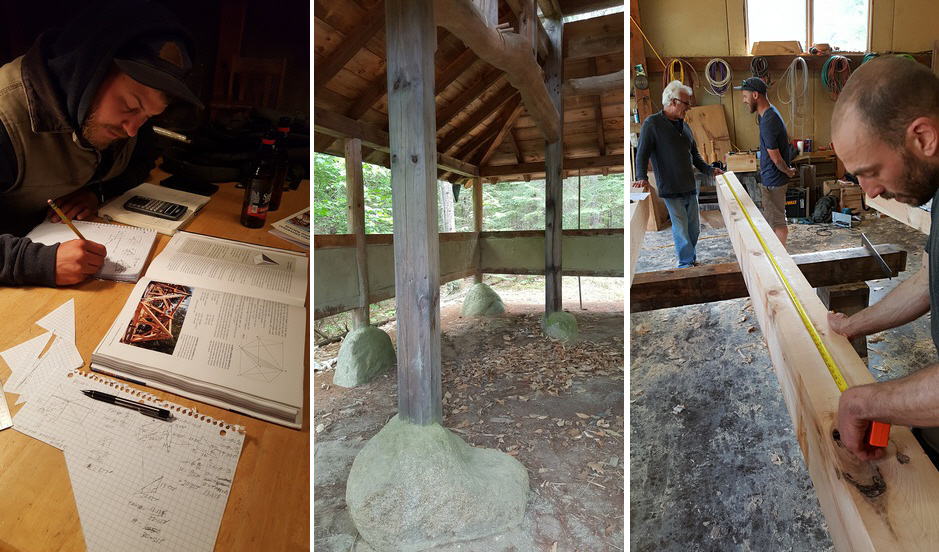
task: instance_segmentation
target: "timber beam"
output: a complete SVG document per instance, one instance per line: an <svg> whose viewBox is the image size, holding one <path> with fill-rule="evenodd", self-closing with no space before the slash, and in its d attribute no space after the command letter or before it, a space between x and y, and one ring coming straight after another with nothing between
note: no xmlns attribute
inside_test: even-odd
<svg viewBox="0 0 939 552"><path fill-rule="evenodd" d="M727 173L725 178L718 178L718 196L724 220L747 286L804 459L836 550L843 551L931 550L939 540L939 510L935 498L939 493L939 474L907 427L893 426L885 456L877 462L859 462L835 437L839 391L789 295L758 240L756 232L761 236L803 308L810 325L816 327L820 339L849 386L872 383L873 377L846 338L831 331L827 322L827 311L733 173ZM743 214L744 207L756 229L755 233Z"/></svg>
<svg viewBox="0 0 939 552"><path fill-rule="evenodd" d="M724 263L677 269L635 274L630 289L630 312L639 312L746 297L749 293L738 263ZM861 247L792 255L792 259L813 288L868 281L885 277L877 261L862 247ZM907 252L895 244L875 246L895 276L906 270Z"/></svg>
<svg viewBox="0 0 939 552"><path fill-rule="evenodd" d="M516 33L502 33L494 27L488 25L479 10L468 0L434 0L434 10L437 25L444 27L471 49L483 60L506 73L506 79L519 91L530 116L546 141L552 143L561 139L560 124L560 112L552 101L543 77L541 68L532 52L528 39Z"/></svg>
<svg viewBox="0 0 939 552"><path fill-rule="evenodd" d="M390 139L388 133L376 127L343 116L321 108L314 107L314 131L331 136L344 139L357 138L361 140L362 144L378 151L390 153ZM478 167L443 154L437 153L437 168L468 177L480 176Z"/></svg>
<svg viewBox="0 0 939 552"><path fill-rule="evenodd" d="M585 95L600 95L613 90L622 91L625 82L623 69L616 72L602 75L579 78L569 79L562 84L562 96L567 97Z"/></svg>

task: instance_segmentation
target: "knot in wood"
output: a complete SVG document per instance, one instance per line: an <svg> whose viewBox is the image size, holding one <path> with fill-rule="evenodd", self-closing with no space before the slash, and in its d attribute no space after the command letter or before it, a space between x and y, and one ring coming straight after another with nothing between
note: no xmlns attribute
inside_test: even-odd
<svg viewBox="0 0 939 552"><path fill-rule="evenodd" d="M401 84L401 79L399 78L397 79L396 79L393 85L393 90L397 91L400 88Z"/></svg>
<svg viewBox="0 0 939 552"><path fill-rule="evenodd" d="M418 155L414 154L412 154L411 159L413 163L417 163L418 161Z"/></svg>

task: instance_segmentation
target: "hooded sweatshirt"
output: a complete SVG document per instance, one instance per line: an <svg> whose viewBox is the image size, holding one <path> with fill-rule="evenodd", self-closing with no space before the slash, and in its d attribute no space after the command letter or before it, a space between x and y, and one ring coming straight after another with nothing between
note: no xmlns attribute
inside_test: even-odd
<svg viewBox="0 0 939 552"><path fill-rule="evenodd" d="M100 200L120 194L144 180L153 167L157 152L151 126L142 127L136 137L117 141L103 151L97 151L81 139L81 127L91 112L99 87L114 64L115 55L139 38L162 36L178 38L193 52L192 40L176 18L161 5L143 0L120 0L106 4L100 3L78 15L65 29L45 31L25 54L0 68L0 284L55 285L55 254L58 246L41 246L21 237L44 218L47 208L45 199L56 198L84 187L91 189Z"/></svg>

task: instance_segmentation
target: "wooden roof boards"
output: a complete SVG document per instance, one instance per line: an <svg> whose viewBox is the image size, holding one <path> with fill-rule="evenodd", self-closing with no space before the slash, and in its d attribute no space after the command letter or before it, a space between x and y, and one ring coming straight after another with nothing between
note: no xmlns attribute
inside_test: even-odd
<svg viewBox="0 0 939 552"><path fill-rule="evenodd" d="M479 173L492 174L491 181L543 175L544 147L544 130L537 125L506 73L476 55L451 32L438 25L435 64L438 153L473 167L480 163ZM383 0L314 0L314 105L317 113L332 112L387 134L386 60ZM565 161L565 170L574 165L585 173L623 172L624 134L624 87L592 95L566 95L563 100L563 139L565 160L582 159L573 165ZM563 34L564 80L608 75L624 69L624 14L618 13L565 24ZM609 1L559 0L552 3L566 16L612 6ZM336 132L320 132L314 135L314 151L343 156L343 145ZM510 0L499 3L499 19L503 33L518 33L517 1ZM388 154L381 149L363 152L364 161L388 165ZM466 176L446 171L442 176L451 181L465 180ZM604 167L597 163L617 163Z"/></svg>

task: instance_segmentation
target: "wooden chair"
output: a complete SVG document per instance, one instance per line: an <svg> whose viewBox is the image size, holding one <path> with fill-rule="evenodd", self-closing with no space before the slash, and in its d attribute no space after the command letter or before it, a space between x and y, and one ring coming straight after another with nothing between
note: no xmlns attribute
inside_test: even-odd
<svg viewBox="0 0 939 552"><path fill-rule="evenodd" d="M231 63L227 95L210 101L210 118L215 121L220 112L248 112L253 108L261 108L278 109L283 96L286 66L286 58L272 59L233 56Z"/></svg>

